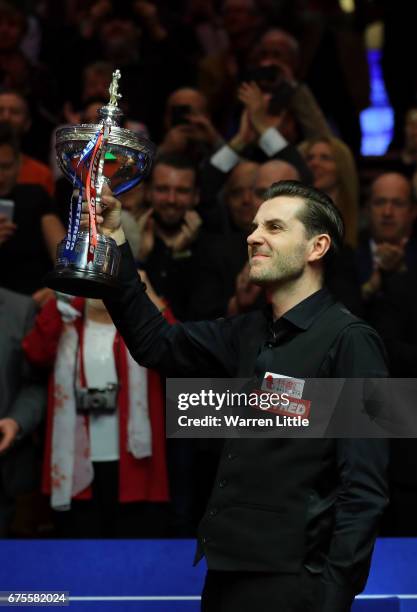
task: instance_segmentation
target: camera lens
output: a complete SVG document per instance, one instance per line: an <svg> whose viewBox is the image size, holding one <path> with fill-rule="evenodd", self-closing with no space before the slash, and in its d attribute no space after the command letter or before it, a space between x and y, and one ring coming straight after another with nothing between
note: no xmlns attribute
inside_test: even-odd
<svg viewBox="0 0 417 612"><path fill-rule="evenodd" d="M90 408L94 410L96 410L102 407L102 398L99 396L92 396L90 400Z"/></svg>

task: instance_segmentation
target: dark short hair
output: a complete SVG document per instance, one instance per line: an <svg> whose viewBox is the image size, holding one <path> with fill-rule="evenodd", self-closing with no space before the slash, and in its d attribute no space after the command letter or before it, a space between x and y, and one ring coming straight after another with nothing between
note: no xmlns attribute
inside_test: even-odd
<svg viewBox="0 0 417 612"><path fill-rule="evenodd" d="M0 146L10 146L12 149L16 157L20 154L20 144L18 136L14 128L9 124L5 122L0 122Z"/></svg>
<svg viewBox="0 0 417 612"><path fill-rule="evenodd" d="M189 157L181 153L171 152L169 153L161 153L156 156L154 163L154 167L159 164L163 164L174 168L188 170L192 170L196 172L196 166L193 160Z"/></svg>
<svg viewBox="0 0 417 612"><path fill-rule="evenodd" d="M194 172L195 176L195 186L198 187L197 182L198 178L196 165L195 165L194 161L184 154L180 153L170 152L172 153L161 153L157 155L153 164L151 175L151 179L154 171L157 166L161 164L180 170L190 170Z"/></svg>
<svg viewBox="0 0 417 612"><path fill-rule="evenodd" d="M329 235L331 240L331 244L325 258L328 261L334 257L342 248L344 239L344 222L341 213L327 194L313 187L305 185L298 181L282 181L272 184L265 194L264 201L283 196L295 198L299 198L304 201L304 206L297 216L297 217L303 224L305 228L307 237L310 238L316 235L325 233Z"/></svg>

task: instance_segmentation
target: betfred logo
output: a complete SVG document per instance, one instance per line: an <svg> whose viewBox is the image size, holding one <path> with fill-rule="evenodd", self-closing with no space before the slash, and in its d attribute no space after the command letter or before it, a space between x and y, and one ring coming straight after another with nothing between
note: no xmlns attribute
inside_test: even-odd
<svg viewBox="0 0 417 612"><path fill-rule="evenodd" d="M286 406L274 407L272 406L266 411L285 416L299 416L303 418L309 418L311 405L311 401L302 399L292 398L288 396L289 404Z"/></svg>
<svg viewBox="0 0 417 612"><path fill-rule="evenodd" d="M273 392L281 394L286 394L294 398L301 399L303 394L305 380L291 377L284 375L271 372L266 372L261 386L262 390L269 392Z"/></svg>

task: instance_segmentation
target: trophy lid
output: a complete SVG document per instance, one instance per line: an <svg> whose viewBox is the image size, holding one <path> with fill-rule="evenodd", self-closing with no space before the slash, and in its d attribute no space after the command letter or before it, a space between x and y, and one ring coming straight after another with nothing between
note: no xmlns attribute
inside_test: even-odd
<svg viewBox="0 0 417 612"><path fill-rule="evenodd" d="M119 70L115 70L109 89L110 98L108 104L104 106L98 111L100 122L93 124L86 124L76 125L59 128L56 133L56 146L57 158L60 168L70 180L74 180L74 175L78 176L81 181L85 165L79 162L89 143L91 144L103 128L107 133L103 156L103 175L110 180L112 189L128 189L140 176L144 176L149 172L156 148L150 140L127 129L119 127L119 121L123 114L118 105L118 99L122 98L118 90L121 74Z"/></svg>
<svg viewBox="0 0 417 612"><path fill-rule="evenodd" d="M100 108L98 112L101 121L94 124L82 124L62 127L56 130L56 144L57 152L64 147L66 148L71 141L76 148L76 142L82 143L91 139L104 124L111 128L108 140L109 144L123 146L147 154L153 158L156 148L154 144L147 138L127 129L119 127L119 122L123 114L122 110L118 107L118 101L122 96L118 90L121 73L118 69L113 72L112 80L109 89L110 98L108 104Z"/></svg>

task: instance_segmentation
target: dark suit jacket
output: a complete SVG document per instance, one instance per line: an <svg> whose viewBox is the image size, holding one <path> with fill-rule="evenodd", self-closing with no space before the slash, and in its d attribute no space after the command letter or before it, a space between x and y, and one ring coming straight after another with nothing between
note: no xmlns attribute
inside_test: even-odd
<svg viewBox="0 0 417 612"><path fill-rule="evenodd" d="M24 356L21 344L23 338L32 326L36 310L36 305L31 298L0 288L0 418L9 417L15 419L20 426L21 430L15 443L5 454L0 457L0 475L3 480L3 485L7 493L12 496L22 493L30 489L34 483L34 451L29 436L42 420L46 405L46 387L29 365Z"/></svg>
<svg viewBox="0 0 417 612"><path fill-rule="evenodd" d="M370 243L370 236L368 232L363 232L360 237L359 244L355 253L356 265L358 272L359 280L361 284L367 281L371 275L373 270L373 264ZM415 237L411 237L406 246L405 251L405 257L408 270L409 269L417 269L417 240Z"/></svg>

